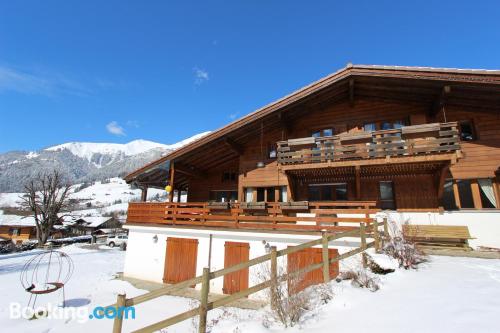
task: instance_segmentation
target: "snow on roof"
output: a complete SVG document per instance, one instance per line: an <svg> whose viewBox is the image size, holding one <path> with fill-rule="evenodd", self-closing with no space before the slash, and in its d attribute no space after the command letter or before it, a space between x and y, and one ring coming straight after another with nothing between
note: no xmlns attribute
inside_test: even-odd
<svg viewBox="0 0 500 333"><path fill-rule="evenodd" d="M76 222L85 226L94 228L98 227L111 219L112 219L112 217L92 216L90 217L82 217L78 218Z"/></svg>
<svg viewBox="0 0 500 333"><path fill-rule="evenodd" d="M17 226L30 227L34 227L36 224L33 216L28 216L12 215L8 215L0 214L0 226Z"/></svg>

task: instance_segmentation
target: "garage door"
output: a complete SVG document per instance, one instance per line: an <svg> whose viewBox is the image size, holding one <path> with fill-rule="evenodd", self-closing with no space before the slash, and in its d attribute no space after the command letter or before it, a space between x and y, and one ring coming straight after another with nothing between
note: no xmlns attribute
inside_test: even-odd
<svg viewBox="0 0 500 333"><path fill-rule="evenodd" d="M309 248L294 253L288 254L287 267L288 272L293 272L310 265L313 264L322 262L322 248ZM290 280L288 282L290 292L295 293L315 284L319 284L324 282L322 268L320 268L309 272L300 276L296 279ZM338 276L339 270L339 263L335 262L330 265L330 278L332 279ZM329 259L338 256L338 249L329 249Z"/></svg>
<svg viewBox="0 0 500 333"><path fill-rule="evenodd" d="M197 251L198 247L198 239L191 239L168 237L167 240L164 274L163 282L171 284L187 280L196 276Z"/></svg>
<svg viewBox="0 0 500 333"><path fill-rule="evenodd" d="M225 249L224 266L225 268L230 267L235 265L249 260L249 243L231 242L225 242ZM249 280L249 272L248 268L224 275L223 292L226 294L232 294L237 292L248 288Z"/></svg>

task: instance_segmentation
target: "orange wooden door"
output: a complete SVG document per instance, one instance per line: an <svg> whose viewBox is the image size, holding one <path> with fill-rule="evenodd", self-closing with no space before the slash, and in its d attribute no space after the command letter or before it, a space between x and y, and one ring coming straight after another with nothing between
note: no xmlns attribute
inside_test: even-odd
<svg viewBox="0 0 500 333"><path fill-rule="evenodd" d="M249 261L249 251L250 247L248 243L232 242L225 242L225 249L224 266L225 268L230 267L245 261ZM249 280L249 269L247 268L228 274L224 275L223 290L224 294L232 294L237 292L248 288Z"/></svg>
<svg viewBox="0 0 500 333"><path fill-rule="evenodd" d="M290 273L301 269L313 264L322 262L322 248L309 248L293 253L287 255L287 271ZM324 282L322 270L321 268L306 273L299 277L288 281L289 291L291 293L295 293L315 284L319 284ZM339 262L334 263L330 264L330 279L333 279L339 275ZM329 259L338 256L338 249L329 249Z"/></svg>
<svg viewBox="0 0 500 333"><path fill-rule="evenodd" d="M198 239L189 239L169 237L167 239L166 255L165 260L164 275L163 282L171 284L187 280L196 276L196 265L197 261Z"/></svg>

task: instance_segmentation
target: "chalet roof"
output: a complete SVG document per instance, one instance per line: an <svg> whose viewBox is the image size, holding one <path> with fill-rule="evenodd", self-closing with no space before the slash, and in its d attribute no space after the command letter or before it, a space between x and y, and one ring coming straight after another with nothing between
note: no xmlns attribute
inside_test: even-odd
<svg viewBox="0 0 500 333"><path fill-rule="evenodd" d="M469 69L423 67L367 65L356 65L348 64L347 66L302 88L291 93L221 128L170 153L165 156L134 171L123 178L128 182L132 182L140 174L147 172L164 163L180 157L202 146L217 140L235 131L275 113L283 112L286 108L327 88L352 77L366 77L376 79L399 79L440 83L441 88L449 83L462 84L500 87L500 70Z"/></svg>
<svg viewBox="0 0 500 333"><path fill-rule="evenodd" d="M96 228L112 219L113 219L113 217L93 216L91 217L84 217L78 218L75 222L75 224L78 224L83 226L92 228Z"/></svg>
<svg viewBox="0 0 500 333"><path fill-rule="evenodd" d="M0 214L0 226L26 227L35 227L35 222L34 217L30 216L8 215Z"/></svg>

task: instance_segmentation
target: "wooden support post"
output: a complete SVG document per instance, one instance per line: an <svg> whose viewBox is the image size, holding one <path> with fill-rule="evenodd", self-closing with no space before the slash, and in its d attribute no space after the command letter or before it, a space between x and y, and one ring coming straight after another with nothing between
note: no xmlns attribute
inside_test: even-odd
<svg viewBox="0 0 500 333"><path fill-rule="evenodd" d="M118 294L117 296L116 309L116 315L114 319L113 328L112 332L115 333L121 333L122 329L123 320L124 308L126 304L126 295L124 294Z"/></svg>
<svg viewBox="0 0 500 333"><path fill-rule="evenodd" d="M378 221L377 223L376 221L372 223L372 230L374 239L375 247L375 252L378 252L380 249L380 240L378 228Z"/></svg>
<svg viewBox="0 0 500 333"><path fill-rule="evenodd" d="M270 273L271 287L271 301L270 299L271 307L272 309L276 309L277 293L278 275L277 270L278 272L277 265L277 251L276 246L272 246L271 249L270 267L271 271Z"/></svg>
<svg viewBox="0 0 500 333"><path fill-rule="evenodd" d="M455 204L459 210L461 208L461 204L460 199L458 185L457 180L453 180L453 190L454 194Z"/></svg>
<svg viewBox="0 0 500 333"><path fill-rule="evenodd" d="M360 226L360 231L361 245L361 249L364 250L366 249L366 236L365 223L361 223Z"/></svg>
<svg viewBox="0 0 500 333"><path fill-rule="evenodd" d="M356 190L356 200L360 200L361 196L361 191L360 174L360 167L359 165L355 167L355 172Z"/></svg>
<svg viewBox="0 0 500 333"><path fill-rule="evenodd" d="M388 224L387 217L385 217L383 218L384 230L384 236L388 238L389 236Z"/></svg>
<svg viewBox="0 0 500 333"><path fill-rule="evenodd" d="M330 281L329 268L330 265L329 260L329 256L328 245L329 241L328 240L328 236L325 230L323 230L322 233L322 253L323 269L323 273L324 283L328 283Z"/></svg>
<svg viewBox="0 0 500 333"><path fill-rule="evenodd" d="M475 209L482 209L482 203L480 194L480 190L479 185L477 179L473 179L472 181L471 179L471 190Z"/></svg>
<svg viewBox="0 0 500 333"><path fill-rule="evenodd" d="M149 187L145 186L141 188L141 202L146 202L147 200L147 196L148 188Z"/></svg>
<svg viewBox="0 0 500 333"><path fill-rule="evenodd" d="M209 287L210 281L210 268L206 267L203 270L202 282L201 297L200 303L199 324L199 333L206 333L207 316L208 310L207 304L208 304Z"/></svg>
<svg viewBox="0 0 500 333"><path fill-rule="evenodd" d="M174 186L175 174L175 170L174 161L171 161L170 164L170 181L169 185L171 186L171 190L169 194L169 202L173 202L174 192Z"/></svg>
<svg viewBox="0 0 500 333"><path fill-rule="evenodd" d="M362 266L363 268L367 268L368 267L368 263L367 256L365 252L363 252L361 253L362 257Z"/></svg>

